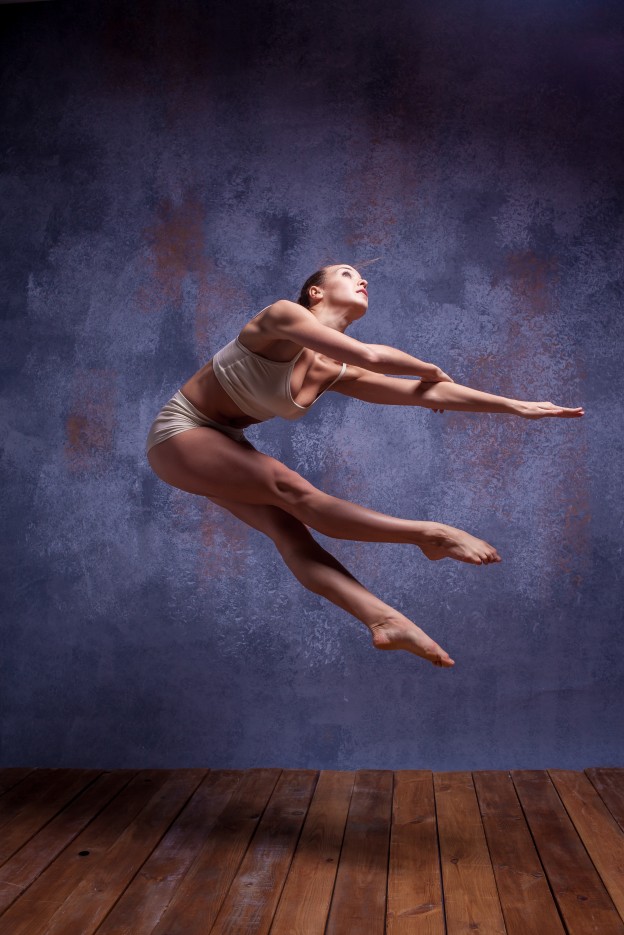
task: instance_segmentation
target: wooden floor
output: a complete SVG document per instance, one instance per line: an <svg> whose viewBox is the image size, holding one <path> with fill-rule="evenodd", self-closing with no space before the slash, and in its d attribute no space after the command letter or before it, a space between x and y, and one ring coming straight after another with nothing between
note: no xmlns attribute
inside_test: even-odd
<svg viewBox="0 0 624 935"><path fill-rule="evenodd" d="M274 935L435 935L463 933L526 935L624 935L624 768L598 767L582 771L552 770L452 772L363 770L352 772L260 768L247 770L144 770L0 769L0 935L195 935L270 933Z"/></svg>

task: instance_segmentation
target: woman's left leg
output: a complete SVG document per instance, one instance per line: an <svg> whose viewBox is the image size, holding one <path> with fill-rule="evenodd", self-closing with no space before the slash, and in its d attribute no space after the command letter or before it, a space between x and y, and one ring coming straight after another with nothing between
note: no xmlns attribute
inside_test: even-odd
<svg viewBox="0 0 624 935"><path fill-rule="evenodd" d="M286 565L305 588L326 598L364 623L371 630L373 646L379 649L404 649L422 657L441 667L450 667L454 662L445 651L422 630L401 613L372 594L332 555L320 546L303 523L291 514L273 505L251 504L210 497L211 501L226 509L242 521L263 533L273 540Z"/></svg>

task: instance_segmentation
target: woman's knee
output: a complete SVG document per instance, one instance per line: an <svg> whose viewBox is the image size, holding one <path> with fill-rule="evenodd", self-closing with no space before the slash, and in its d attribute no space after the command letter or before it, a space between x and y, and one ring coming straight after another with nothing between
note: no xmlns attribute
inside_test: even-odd
<svg viewBox="0 0 624 935"><path fill-rule="evenodd" d="M291 507L304 502L312 498L320 492L308 481L296 472L277 461L275 467L272 482L280 502Z"/></svg>

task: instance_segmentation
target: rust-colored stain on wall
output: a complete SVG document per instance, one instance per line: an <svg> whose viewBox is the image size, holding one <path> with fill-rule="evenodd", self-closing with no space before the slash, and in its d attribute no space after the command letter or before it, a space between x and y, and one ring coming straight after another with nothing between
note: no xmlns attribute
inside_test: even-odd
<svg viewBox="0 0 624 935"><path fill-rule="evenodd" d="M556 285L559 280L558 260L555 256L541 257L530 250L526 250L508 254L503 275L507 277L512 287L513 294L521 300L526 300L526 314L525 321L530 321L538 314L548 314L551 308L551 298L548 290L550 285ZM498 276L493 276L493 284L497 284Z"/></svg>
<svg viewBox="0 0 624 935"><path fill-rule="evenodd" d="M350 449L338 435L332 448L330 457L325 460L325 464L316 486L326 493L362 506L367 506L367 489L363 479L363 474L372 475L360 466L358 453ZM352 563L355 568L366 569L370 555L369 543L361 540L348 540L348 564ZM341 548L338 544L323 544L332 552L334 548ZM311 529L312 536L316 537L315 529Z"/></svg>
<svg viewBox="0 0 624 935"><path fill-rule="evenodd" d="M209 272L197 273L197 299L194 306L194 335L201 365L205 364L218 347L215 341L215 334L223 335L219 340L219 345L226 343L238 333L249 318L253 317L260 308L253 310L250 314L244 310L249 306L250 298L248 288L252 285L244 273L244 266L232 270L231 274L216 268L211 263Z"/></svg>
<svg viewBox="0 0 624 935"><path fill-rule="evenodd" d="M200 586L203 581L213 578L228 579L240 577L246 574L247 555L253 546L250 542L250 528L224 509L214 504L207 498L190 496L185 492L171 487L169 519L172 534L178 547L190 552L191 560L187 565L190 577Z"/></svg>
<svg viewBox="0 0 624 935"><path fill-rule="evenodd" d="M136 301L138 308L147 315L161 310L165 314L179 315L183 306L192 303L191 317L194 322L194 340L200 367L216 349L214 338L215 331L229 335L231 321L238 331L244 322L245 315L239 311L249 303L248 281L240 269L238 280L235 269L230 273L218 268L213 259L206 254L205 230L210 218L201 202L188 194L178 205L168 198L159 205L152 223L143 230L143 236L150 249L144 283L136 291ZM184 286L188 277L192 287L185 292Z"/></svg>
<svg viewBox="0 0 624 935"><path fill-rule="evenodd" d="M251 536L251 528L225 509L207 501L206 511L197 529L199 555L197 565L199 578L217 576L221 579L240 579L247 575L249 559L249 554L254 548Z"/></svg>
<svg viewBox="0 0 624 935"><path fill-rule="evenodd" d="M69 470L74 473L93 471L107 453L113 449L114 432L116 424L117 386L117 371L101 369L79 369L73 373L70 395L71 402L70 409L65 421L65 433L64 456Z"/></svg>
<svg viewBox="0 0 624 935"><path fill-rule="evenodd" d="M342 186L349 213L349 222L344 241L359 252L380 248L393 249L396 239L396 227L399 215L399 206L403 207L407 198L410 205L417 205L421 187L415 159L404 160L404 153L399 145L393 140L374 133L374 127L368 127L372 135L367 141L365 151L362 146L362 133L352 136L346 148L344 177ZM362 123L370 122L369 118L363 117ZM361 130L366 133L365 125Z"/></svg>
<svg viewBox="0 0 624 935"><path fill-rule="evenodd" d="M166 198L158 205L152 223L143 229L142 237L150 249L150 282L139 289L136 296L138 307L145 312L161 309L180 309L183 299L183 280L190 273L206 274L210 268L210 260L204 256L204 214L200 202L187 196L180 204L175 204L172 198Z"/></svg>
<svg viewBox="0 0 624 935"><path fill-rule="evenodd" d="M549 442L549 463L534 471L534 488L525 492L535 517L536 539L547 544L548 564L540 581L541 597L546 600L551 592L558 587L560 575L569 575L572 583L577 587L590 568L589 496L590 482L586 431L582 420L543 419L538 421L522 420L514 416L483 414L466 415L450 412L445 427L451 432L462 432L465 443L462 447L463 466L457 465L455 471L473 494L476 510L481 506L512 521L511 511L517 510L517 487L514 474L531 461L534 435ZM503 273L509 285L510 307L502 321L507 323L507 350L500 362L489 352L467 361L466 385L489 392L496 366L500 395L516 399L538 401L545 400L570 407L582 404L583 364L567 345L559 329L559 319L550 287L559 277L556 257L541 259L528 250L508 256ZM562 374L562 384L553 386L553 374Z"/></svg>

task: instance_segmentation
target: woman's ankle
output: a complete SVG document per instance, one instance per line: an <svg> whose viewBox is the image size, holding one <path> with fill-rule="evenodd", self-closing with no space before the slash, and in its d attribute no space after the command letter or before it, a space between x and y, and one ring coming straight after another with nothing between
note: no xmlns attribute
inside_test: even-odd
<svg viewBox="0 0 624 935"><path fill-rule="evenodd" d="M440 545L445 541L444 525L436 521L414 521L415 530L414 537L414 544L419 545Z"/></svg>

